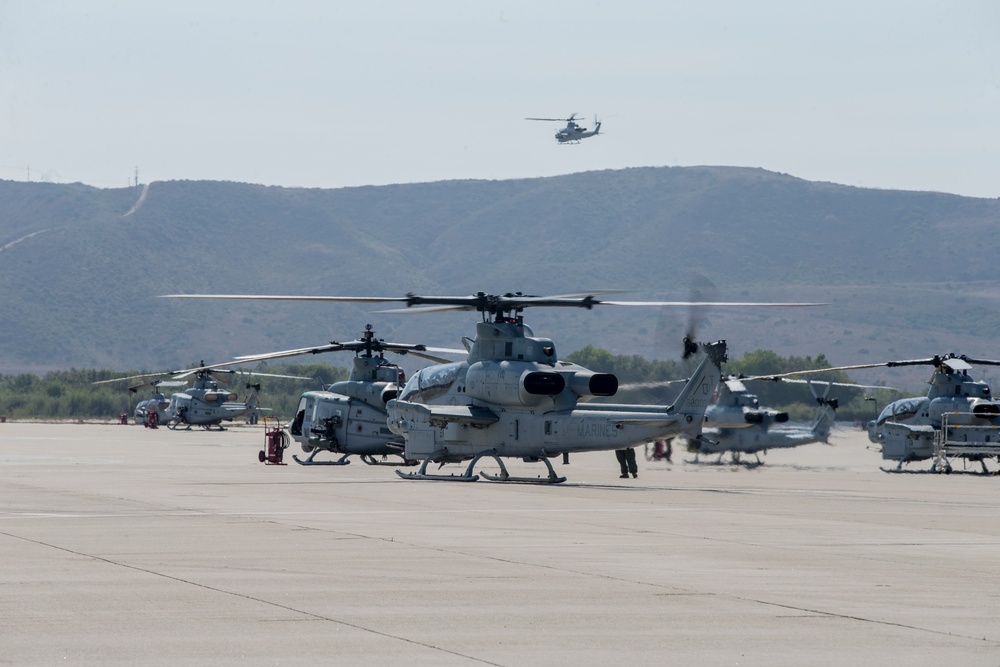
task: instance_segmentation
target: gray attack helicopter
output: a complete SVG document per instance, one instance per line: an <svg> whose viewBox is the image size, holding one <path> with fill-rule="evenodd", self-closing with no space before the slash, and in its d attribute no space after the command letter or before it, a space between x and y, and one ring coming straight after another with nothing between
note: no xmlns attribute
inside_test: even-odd
<svg viewBox="0 0 1000 667"><path fill-rule="evenodd" d="M465 350L429 347L421 344L390 343L376 337L369 323L362 338L348 342L333 341L323 345L264 354L236 357L243 362L257 362L302 355L341 351L354 351L355 355L349 379L331 384L323 391L307 391L302 394L293 419L287 426L290 434L308 456L304 460L293 454L294 461L303 465L346 465L353 454L369 465L414 465L414 461L405 458L403 438L389 429L387 423L386 403L397 396L398 390L405 378L402 369L384 357L386 352L402 355L410 354L439 363L448 363L448 359L434 356L429 353L466 354ZM314 458L322 451L342 455L335 461L318 461ZM386 459L399 456L399 461Z"/></svg>
<svg viewBox="0 0 1000 667"><path fill-rule="evenodd" d="M838 400L828 396L833 383L815 382L826 386L821 395L812 383L808 384L818 407L812 424L801 426L789 423L789 413L760 406L758 397L749 392L741 379L728 378L721 381L719 396L706 413L706 424L701 441L686 443L690 452L695 453L694 462L698 462L698 455L719 454L716 463L720 463L725 453L729 453L733 463L741 463L742 454L753 454L757 465L762 464L758 454L773 449L790 448L819 442L827 443L839 404Z"/></svg>
<svg viewBox="0 0 1000 667"><path fill-rule="evenodd" d="M599 305L638 306L693 306L691 302L634 302L602 300L592 294L545 297L519 294L492 295L481 292L471 296L315 297L228 295L165 295L169 298L253 299L383 303L405 303L406 309L387 312L478 311L482 317L475 340L465 342L469 353L465 361L426 367L412 375L397 398L386 402L388 428L405 439L404 458L422 461L419 472L397 474L406 479L477 481L476 466L482 458L493 459L501 469L497 476L483 472L481 476L494 481L558 483L566 480L556 475L549 458L561 455L566 462L570 453L622 449L656 438L686 433L698 438L704 415L726 359L725 341L702 345L689 343L688 351L702 350L706 355L672 406L595 404L583 405L596 396L614 396L619 385L615 375L592 372L576 364L560 361L552 340L536 337L522 319L525 307L579 307L590 309ZM548 477L511 477L502 459L508 456L546 465ZM439 475L426 472L429 463L459 463L470 461L462 475ZM712 306L779 306L820 304L716 303Z"/></svg>
<svg viewBox="0 0 1000 667"><path fill-rule="evenodd" d="M562 122L567 122L566 126L556 132L555 137L556 141L561 144L574 143L578 143L583 139L596 136L600 133L601 123L595 116L595 128L591 130L581 126L576 122L577 114L573 113L570 117L565 119L549 118L526 118L526 120L539 121Z"/></svg>
<svg viewBox="0 0 1000 667"><path fill-rule="evenodd" d="M157 422L162 423L175 430L181 428L189 429L196 425L208 430L214 426L219 430L225 430L221 423L254 413L258 410L258 395L260 384L246 382L247 396L245 401L237 402L237 394L220 386L220 377L234 376L238 371L223 368L245 362L239 361L207 366L203 362L196 368L144 374L99 381L93 384L102 384L158 376L164 376L178 380L194 375L193 386L182 392L172 394L166 406L163 406L163 395L153 396L157 403ZM253 373L253 375L308 380L312 378L261 373ZM150 404L144 407L145 412L149 412Z"/></svg>
<svg viewBox="0 0 1000 667"><path fill-rule="evenodd" d="M789 423L789 413L761 406L758 396L750 392L744 383L756 380L776 380L771 377L726 376L721 378L718 392L706 412L702 438L696 441L680 436L674 441L695 455L692 463L700 463L699 455L718 454L715 463L721 463L724 455L728 452L733 463L740 464L742 455L753 454L757 465L763 464L758 455L772 449L790 448L815 443L827 443L835 418L835 412L839 405L839 399L828 397L833 386L883 389L887 387L825 381L795 380L781 377L778 381L807 384L817 406L813 421L807 425ZM684 380L623 385L627 389L649 388L684 382ZM823 387L821 393L816 387Z"/></svg>
<svg viewBox="0 0 1000 667"><path fill-rule="evenodd" d="M969 373L973 365L1000 365L1000 361L979 359L949 353L925 359L905 360L837 367L825 371L924 365L933 366L927 396L900 399L887 404L877 418L868 423L868 436L871 442L880 445L883 460L897 461L895 469L882 469L888 472L900 472L907 463L933 459L931 471L951 473L953 460L979 462L984 473L990 473L985 461L992 458L1000 462L1000 404L993 397L988 383L975 380ZM820 371L805 371L775 376L798 375Z"/></svg>
<svg viewBox="0 0 1000 667"><path fill-rule="evenodd" d="M166 387L175 387L184 386L187 382L180 381L159 380L127 388L130 393L137 393L141 390L149 388L153 390L149 398L137 402L133 412L133 419L134 423L154 428L160 423L166 423L166 410L170 404L170 400L162 393L161 388Z"/></svg>

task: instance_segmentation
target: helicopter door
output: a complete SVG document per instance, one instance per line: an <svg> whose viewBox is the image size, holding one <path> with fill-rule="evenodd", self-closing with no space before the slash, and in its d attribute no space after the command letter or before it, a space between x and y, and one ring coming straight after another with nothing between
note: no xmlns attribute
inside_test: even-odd
<svg viewBox="0 0 1000 667"><path fill-rule="evenodd" d="M296 413L290 427L290 432L292 436L301 436L303 431L303 427L307 406L307 397L303 396L300 401L296 410Z"/></svg>

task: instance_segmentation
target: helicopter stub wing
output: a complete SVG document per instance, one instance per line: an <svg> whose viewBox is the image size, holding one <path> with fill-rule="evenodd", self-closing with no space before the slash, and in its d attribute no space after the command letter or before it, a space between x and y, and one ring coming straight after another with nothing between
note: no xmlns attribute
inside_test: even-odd
<svg viewBox="0 0 1000 667"><path fill-rule="evenodd" d="M434 425L444 426L450 423L455 423L473 426L489 426L499 421L499 417L491 411L485 408L474 406L433 406L397 400L392 402L401 407L405 406L406 411L412 415L425 420Z"/></svg>

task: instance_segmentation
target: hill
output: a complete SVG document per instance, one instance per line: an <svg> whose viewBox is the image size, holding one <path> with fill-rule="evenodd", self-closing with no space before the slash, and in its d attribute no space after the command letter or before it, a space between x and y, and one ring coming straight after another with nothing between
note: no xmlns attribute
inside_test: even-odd
<svg viewBox="0 0 1000 667"><path fill-rule="evenodd" d="M718 300L826 301L832 305L818 309L711 310L699 331L703 337L728 338L736 355L763 347L785 355L825 355L835 364L919 357L950 351L1000 357L992 332L1000 322L1000 288L990 277L995 252L989 240L1000 222L1000 201L937 193L877 190L808 181L759 169L716 167L626 169L511 181L460 181L326 190L270 187L226 182L156 181L141 198L136 188L98 189L86 186L0 181L0 283L6 310L0 328L0 372L102 367L154 369L357 337L367 321L387 340L455 346L476 320L467 313L404 316L380 314L371 306L337 304L173 301L156 296L173 292L400 296L406 293L466 294L478 291L552 294L602 289L631 290L628 299L688 299L692 273L708 275L718 288ZM537 334L554 338L562 355L592 343L616 353L675 358L688 314L681 309L652 312L606 308L589 311L527 313Z"/></svg>

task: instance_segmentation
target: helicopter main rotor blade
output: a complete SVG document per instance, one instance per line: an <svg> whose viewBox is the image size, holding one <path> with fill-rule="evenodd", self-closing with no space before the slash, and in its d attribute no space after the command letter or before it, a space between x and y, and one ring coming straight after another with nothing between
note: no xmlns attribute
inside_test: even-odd
<svg viewBox="0 0 1000 667"><path fill-rule="evenodd" d="M440 364L448 364L456 361L453 359L448 359L431 355L424 352L416 351L410 351L407 353ZM461 355L467 355L466 351L462 351Z"/></svg>
<svg viewBox="0 0 1000 667"><path fill-rule="evenodd" d="M193 374L224 374L233 375L240 371L227 369L226 367L241 365L253 360L245 360L240 359L209 365L201 365L197 367L185 369L160 371L116 378L94 382L91 384L102 384L154 377L172 378L176 379L185 378ZM151 384L165 386L178 386L186 383L182 382L173 383L161 380Z"/></svg>
<svg viewBox="0 0 1000 667"><path fill-rule="evenodd" d="M161 376L169 374L169 370L168 372L156 372L133 375L92 382L93 385L111 383L136 379L141 379L150 377Z"/></svg>
<svg viewBox="0 0 1000 667"><path fill-rule="evenodd" d="M812 307L829 305L828 303L812 302L737 302L691 301L595 301L595 305L608 305L634 307L654 307L658 306L675 307L704 307L708 306L715 307Z"/></svg>
<svg viewBox="0 0 1000 667"><path fill-rule="evenodd" d="M755 377L724 376L723 380L727 382L734 381L742 382L763 380L767 381L803 384L813 383L852 388L881 389L894 390L894 387L883 385L871 385L855 383L835 382L824 380L793 379L779 375ZM686 379L672 380L642 382L619 384L619 390L626 390L656 388L687 382L687 378ZM840 369L817 369L788 373L783 375L795 375L827 372Z"/></svg>
<svg viewBox="0 0 1000 667"><path fill-rule="evenodd" d="M1000 361L994 360L988 360L976 359L963 355L959 358L971 364L984 365L1000 365Z"/></svg>
<svg viewBox="0 0 1000 667"><path fill-rule="evenodd" d="M406 302L408 297L361 297L339 296L312 296L290 295L247 295L225 294L170 294L168 295L160 295L160 298L216 299L247 300L271 300L304 301L356 302L367 303Z"/></svg>
<svg viewBox="0 0 1000 667"><path fill-rule="evenodd" d="M241 362L251 362L311 354L318 354L330 352L344 351L367 352L389 352L402 355L411 354L424 357L442 363L449 363L449 361L421 354L425 352L436 352L445 354L466 355L468 351L451 348L431 347L418 344L404 344L360 340L347 343L330 342L330 344L306 348L301 348L254 355L246 355L234 357Z"/></svg>
<svg viewBox="0 0 1000 667"><path fill-rule="evenodd" d="M138 385L127 387L129 392L136 393L140 390L149 388L152 389L158 389L164 387L176 387L185 385L188 383L181 381L169 381L159 380L161 381L148 382Z"/></svg>
<svg viewBox="0 0 1000 667"><path fill-rule="evenodd" d="M796 376L851 370L867 369L887 366L888 362L864 364L844 366L788 372L770 375L762 375L739 378L744 381L757 380L766 380L777 381Z"/></svg>
<svg viewBox="0 0 1000 667"><path fill-rule="evenodd" d="M261 377L267 377L302 380L315 380L316 378L311 377L277 374L253 371L252 369L247 371L235 371L242 375Z"/></svg>
<svg viewBox="0 0 1000 667"><path fill-rule="evenodd" d="M833 382L825 380L811 380L801 379L781 378L780 381L784 382L800 384L821 384L841 387L871 389L878 390L878 389L895 390L897 388L884 385L873 385L854 383ZM751 378L745 378L746 381ZM771 378L765 378L769 380Z"/></svg>
<svg viewBox="0 0 1000 667"><path fill-rule="evenodd" d="M579 307L590 309L597 305L649 307L694 307L701 306L724 307L811 307L829 305L824 303L690 301L624 301L602 300L593 295L607 292L598 291L583 295L561 296L537 296L512 293L495 295L482 292L466 296L425 296L410 294L403 297L296 296L292 295L257 295L185 294L161 295L166 298L262 300L314 301L372 303L405 303L409 312L438 312L452 310L472 310L494 314L519 310L528 307Z"/></svg>
<svg viewBox="0 0 1000 667"><path fill-rule="evenodd" d="M171 373L173 377L181 378L200 373L205 374L225 374L234 375L238 371L218 368L224 364L218 364L213 366L206 366L178 371Z"/></svg>
<svg viewBox="0 0 1000 667"><path fill-rule="evenodd" d="M280 358L310 354L319 354L329 352L342 351L346 349L342 344L336 343L330 343L332 344L306 348L293 349L259 354L238 356L234 358L243 362L250 362L263 361Z"/></svg>

